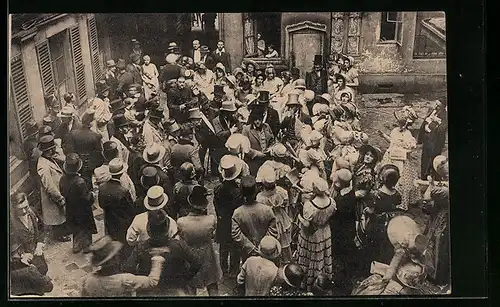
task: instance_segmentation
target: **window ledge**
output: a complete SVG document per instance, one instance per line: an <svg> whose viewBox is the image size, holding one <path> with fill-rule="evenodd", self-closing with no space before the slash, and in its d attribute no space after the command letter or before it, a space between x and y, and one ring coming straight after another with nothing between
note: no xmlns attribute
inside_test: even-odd
<svg viewBox="0 0 500 307"><path fill-rule="evenodd" d="M385 41L378 41L377 45L378 44L385 45L390 44L394 44L394 45L398 44L399 46L399 43L395 40L389 40Z"/></svg>

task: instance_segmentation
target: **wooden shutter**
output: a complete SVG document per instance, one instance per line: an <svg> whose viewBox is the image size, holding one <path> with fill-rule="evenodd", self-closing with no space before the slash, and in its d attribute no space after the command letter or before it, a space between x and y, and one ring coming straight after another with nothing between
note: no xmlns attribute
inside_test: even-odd
<svg viewBox="0 0 500 307"><path fill-rule="evenodd" d="M29 101L29 97L27 84L24 67L20 54L11 60L11 66L10 77L12 93L11 97L15 100L13 104L15 109L14 111L17 117L17 123L20 131L21 141L23 141L26 137L26 123L33 118L33 114L32 107ZM52 89L54 88L52 85Z"/></svg>
<svg viewBox="0 0 500 307"><path fill-rule="evenodd" d="M88 19L87 24L88 22L88 28L89 40L91 55L93 71L94 79L94 83L97 83L97 81L101 80L102 75L101 60L100 62L99 52L98 39L96 23L95 17L93 17Z"/></svg>
<svg viewBox="0 0 500 307"><path fill-rule="evenodd" d="M78 98L81 102L85 101L87 97L86 84L84 67L82 53L80 37L79 28L77 25L70 28L70 41L72 56L75 77L76 83L76 90Z"/></svg>
<svg viewBox="0 0 500 307"><path fill-rule="evenodd" d="M55 81L50 52L48 41L44 41L37 45L36 48L38 60L39 68L41 76L43 90L45 95L49 95L55 93Z"/></svg>

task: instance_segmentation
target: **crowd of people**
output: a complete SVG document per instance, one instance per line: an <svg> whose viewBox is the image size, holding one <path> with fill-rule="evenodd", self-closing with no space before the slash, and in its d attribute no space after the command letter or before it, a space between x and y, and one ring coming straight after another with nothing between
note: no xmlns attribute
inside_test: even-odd
<svg viewBox="0 0 500 307"><path fill-rule="evenodd" d="M220 295L218 285L223 277L233 278L237 285L232 295L259 296L402 294L417 288L426 280L444 287L449 284L448 161L442 154L446 132L446 104L438 102L425 119L416 139L409 129L418 117L409 105L394 113L396 127L388 133L380 132L390 145L384 154L372 145L360 122L361 116L356 101L358 74L352 57L332 55L325 64L321 55L315 57L312 70L302 80L296 67L277 75L272 64L262 68L253 61L245 61L231 73L231 57L220 40L212 53L196 39L192 50L182 53L174 42L170 44L165 64L158 69L136 40L129 59L108 60L106 74L96 85L96 94L83 114L78 115L74 93L65 94L61 103L55 94L45 97L49 112L40 127L34 120L26 128L28 135L24 147L30 162L30 174L37 179L42 207L32 209L24 192L12 196L11 225L11 290L13 294L43 294L52 290L44 254L44 238L73 243L73 253L90 253L95 270L83 281L81 295L87 297L195 295L197 289L206 288L210 296ZM414 206L421 206L430 217L430 225L423 231L406 212ZM93 212L96 207L103 208L105 236L93 242L97 230ZM423 147L420 175L415 152L420 143ZM212 200L216 215L207 211Z"/></svg>

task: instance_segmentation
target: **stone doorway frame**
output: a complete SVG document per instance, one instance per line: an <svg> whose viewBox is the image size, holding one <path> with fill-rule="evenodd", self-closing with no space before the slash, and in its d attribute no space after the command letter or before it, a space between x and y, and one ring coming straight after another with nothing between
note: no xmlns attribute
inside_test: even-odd
<svg viewBox="0 0 500 307"><path fill-rule="evenodd" d="M322 55L325 56L327 42L326 41L328 34L328 29L326 24L316 23L309 21L305 21L287 26L285 28L285 49L284 58L290 62L290 65L292 65L291 57L292 55L292 38L294 33L299 31L306 30L311 30L319 32L324 34L321 38Z"/></svg>

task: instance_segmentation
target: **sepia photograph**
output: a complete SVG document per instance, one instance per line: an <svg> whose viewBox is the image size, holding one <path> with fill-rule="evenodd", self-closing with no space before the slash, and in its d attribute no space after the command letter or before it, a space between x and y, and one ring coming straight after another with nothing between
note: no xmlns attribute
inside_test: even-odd
<svg viewBox="0 0 500 307"><path fill-rule="evenodd" d="M449 200L447 62L446 18L445 11L383 12L113 13L9 14L8 27L8 123L9 177L8 290L11 299L43 298L200 297L303 297L429 296L452 295Z"/></svg>

